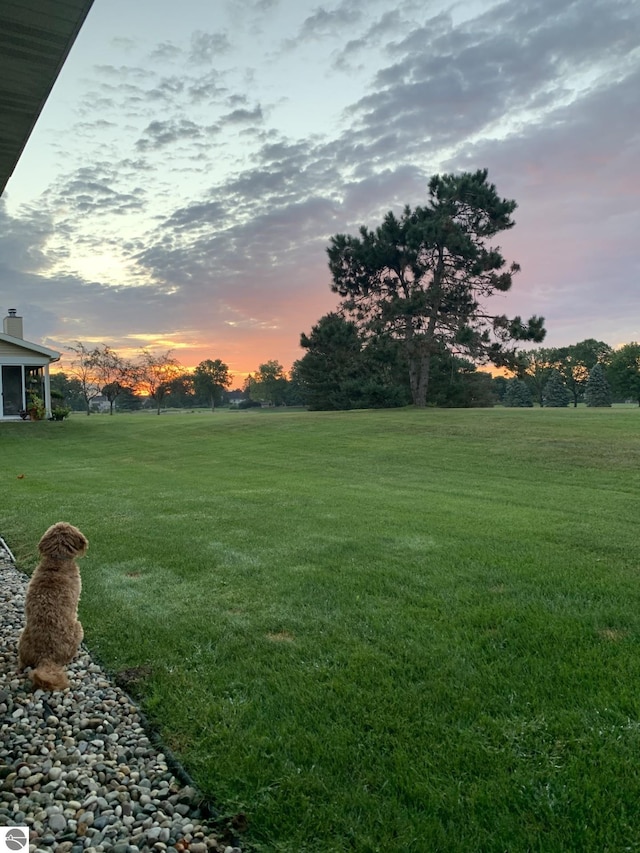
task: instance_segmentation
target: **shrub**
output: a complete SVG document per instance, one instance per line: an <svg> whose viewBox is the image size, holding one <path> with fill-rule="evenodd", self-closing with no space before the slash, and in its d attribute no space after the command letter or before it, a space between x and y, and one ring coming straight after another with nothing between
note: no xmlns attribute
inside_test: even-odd
<svg viewBox="0 0 640 853"><path fill-rule="evenodd" d="M42 420L46 414L46 409L43 401L41 397L34 393L30 393L27 405L27 412L32 420Z"/></svg>
<svg viewBox="0 0 640 853"><path fill-rule="evenodd" d="M52 412L50 420L59 421L64 420L69 414L71 410L69 407L63 406L57 406L52 409Z"/></svg>

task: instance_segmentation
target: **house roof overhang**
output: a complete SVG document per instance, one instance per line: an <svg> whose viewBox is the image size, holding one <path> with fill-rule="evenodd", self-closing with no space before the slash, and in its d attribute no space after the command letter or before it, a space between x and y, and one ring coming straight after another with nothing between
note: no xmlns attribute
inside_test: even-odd
<svg viewBox="0 0 640 853"><path fill-rule="evenodd" d="M4 0L0 5L0 196L4 190L79 31L92 5L93 0Z"/></svg>
<svg viewBox="0 0 640 853"><path fill-rule="evenodd" d="M2 333L0 333L0 341L13 346L25 350L25 354L31 353L46 357L52 362L58 361L61 357L61 353L31 342Z"/></svg>

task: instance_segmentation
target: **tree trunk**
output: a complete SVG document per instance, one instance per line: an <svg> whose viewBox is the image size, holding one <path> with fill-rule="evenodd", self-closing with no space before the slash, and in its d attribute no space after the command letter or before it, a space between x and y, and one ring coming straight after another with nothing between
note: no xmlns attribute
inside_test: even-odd
<svg viewBox="0 0 640 853"><path fill-rule="evenodd" d="M413 404L417 407L422 408L426 406L427 393L428 389L431 356L429 352L420 351L409 358L410 384Z"/></svg>
<svg viewBox="0 0 640 853"><path fill-rule="evenodd" d="M434 351L438 312L441 301L442 285L445 270L444 263L443 249L440 247L438 261L432 283L429 288L430 294L430 315L426 330L420 338L416 339L411 320L408 320L405 333L409 348L410 379L412 396L414 405L421 408L426 407L429 380L431 356Z"/></svg>

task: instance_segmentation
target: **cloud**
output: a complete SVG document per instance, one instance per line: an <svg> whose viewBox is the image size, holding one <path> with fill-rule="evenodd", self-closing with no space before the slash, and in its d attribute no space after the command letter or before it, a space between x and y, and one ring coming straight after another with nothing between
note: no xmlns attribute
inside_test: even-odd
<svg viewBox="0 0 640 853"><path fill-rule="evenodd" d="M263 119L263 114L261 106L259 105L252 110L241 108L236 109L222 116L220 120L222 124L250 124L261 123Z"/></svg>
<svg viewBox="0 0 640 853"><path fill-rule="evenodd" d="M159 44L150 52L149 57L154 63L164 63L178 60L183 54L183 50L177 45L172 42L166 41Z"/></svg>
<svg viewBox="0 0 640 853"><path fill-rule="evenodd" d="M408 26L414 26L403 17L402 5L392 11L386 11L356 38L351 38L340 50L334 51L333 68L338 71L349 72L356 66L356 58L371 51L378 51L381 45L387 46L392 35L396 33L400 34L406 31Z"/></svg>
<svg viewBox="0 0 640 853"><path fill-rule="evenodd" d="M204 137L205 132L210 132L213 128L204 129L192 121L187 119L172 120L163 121L152 121L145 129L142 136L135 142L135 147L140 151L147 151L151 149L157 149L173 145L180 140L185 139L191 141Z"/></svg>
<svg viewBox="0 0 640 853"><path fill-rule="evenodd" d="M222 221L227 212L225 206L218 201L193 204L188 207L176 210L165 223L165 227L174 227L179 229L185 227L189 227L196 223L200 225L205 224L212 226Z"/></svg>
<svg viewBox="0 0 640 853"><path fill-rule="evenodd" d="M211 64L221 56L231 51L232 47L228 37L225 33L209 33L201 31L195 31L191 37L191 44L189 54L189 61L195 64Z"/></svg>
<svg viewBox="0 0 640 853"><path fill-rule="evenodd" d="M10 217L6 210L6 203L4 199L0 199L0 268L3 272L0 276L0 280L7 277L9 273L10 265L26 273L45 272L50 265L50 261L47 257L45 249L48 240L54 232L54 226L50 217L42 211L32 211L28 217L22 218Z"/></svg>
<svg viewBox="0 0 640 853"><path fill-rule="evenodd" d="M366 12L360 0L342 0L335 9L328 10L322 6L318 7L314 13L305 19L295 40L296 43L330 37L343 32L345 27L349 27L361 20Z"/></svg>
<svg viewBox="0 0 640 853"><path fill-rule="evenodd" d="M228 92L227 86L222 85L223 76L217 69L213 69L206 74L195 78L185 77L185 89L195 103L205 100L211 102L218 100Z"/></svg>
<svg viewBox="0 0 640 853"><path fill-rule="evenodd" d="M254 0L253 8L256 12L260 12L264 13L269 12L277 8L281 0Z"/></svg>
<svg viewBox="0 0 640 853"><path fill-rule="evenodd" d="M378 71L372 91L355 105L357 141L373 145L388 137L390 128L398 131L397 148L406 154L414 154L419 147L444 148L482 133L496 134L496 126L507 120L512 126L531 123L555 107L580 96L581 87L588 86L590 77L604 79L618 68L638 43L638 26L630 26L625 14L628 4L611 4L598 0L561 7L546 0L535 4L503 3L456 28L450 13L431 18L400 42L387 44L387 50L396 60Z"/></svg>
<svg viewBox="0 0 640 853"><path fill-rule="evenodd" d="M125 191L118 188L120 177L116 168L105 162L79 168L68 176L52 186L49 201L50 208L56 210L61 222L63 212L68 216L103 215L107 214L121 216L133 210L140 210L144 204L145 191L141 186L127 187Z"/></svg>

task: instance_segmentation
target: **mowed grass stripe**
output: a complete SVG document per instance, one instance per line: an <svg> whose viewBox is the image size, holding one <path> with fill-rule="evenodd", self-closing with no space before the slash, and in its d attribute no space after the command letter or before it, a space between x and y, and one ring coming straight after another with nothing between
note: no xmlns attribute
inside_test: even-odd
<svg viewBox="0 0 640 853"><path fill-rule="evenodd" d="M52 521L67 519L84 529L92 544L84 563L81 614L90 647L112 672L147 665L151 674L141 687L145 708L206 793L226 810L246 810L250 819L249 840L264 851L479 851L640 849L638 802L640 630L636 520L640 454L637 438L640 412L622 407L609 410L414 410L336 413L263 412L74 418L64 423L1 424L2 532L25 570L34 565L36 540Z"/></svg>

